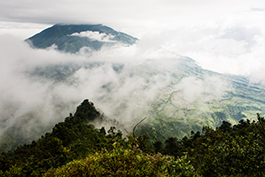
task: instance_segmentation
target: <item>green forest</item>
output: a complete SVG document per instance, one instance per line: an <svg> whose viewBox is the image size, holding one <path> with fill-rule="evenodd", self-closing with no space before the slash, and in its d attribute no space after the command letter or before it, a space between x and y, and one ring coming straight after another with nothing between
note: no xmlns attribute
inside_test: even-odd
<svg viewBox="0 0 265 177"><path fill-rule="evenodd" d="M264 176L265 160L265 119L257 113L257 117L256 121L244 120L240 120L237 124L233 125L224 120L221 125L215 129L204 125L201 131L191 131L191 137L184 136L180 139L176 137L169 137L163 142L148 136L148 131L152 131L152 128L146 130L147 134L124 134L112 126L108 131L103 127L99 129L95 128L92 122L98 119L104 119L104 116L95 107L93 103L86 99L77 108L76 112L54 126L51 132L45 134L40 139L18 147L14 150L7 152L3 152L0 158L0 176L43 176L47 177L54 176L207 176Z"/></svg>

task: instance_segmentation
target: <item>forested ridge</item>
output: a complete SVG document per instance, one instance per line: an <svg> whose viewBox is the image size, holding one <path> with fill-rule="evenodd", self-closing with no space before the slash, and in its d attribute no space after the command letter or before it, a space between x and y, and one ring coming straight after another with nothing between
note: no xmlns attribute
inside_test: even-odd
<svg viewBox="0 0 265 177"><path fill-rule="evenodd" d="M104 127L97 129L93 126L92 122L97 119L99 120L104 119L104 115L97 111L93 103L85 99L77 109L74 115L70 114L64 121L55 125L51 132L44 135L38 140L32 142L19 147L15 151L3 152L0 158L0 176L90 176L264 176L265 160L265 151L264 147L265 139L265 122L264 118L257 114L257 121L240 120L238 124L232 126L229 122L223 121L222 125L215 129L206 126L202 128L201 132L191 132L191 136L180 139L173 137L168 137L164 142L155 140L151 140L147 134L135 136L131 134L123 135L122 132L113 127L106 131Z"/></svg>

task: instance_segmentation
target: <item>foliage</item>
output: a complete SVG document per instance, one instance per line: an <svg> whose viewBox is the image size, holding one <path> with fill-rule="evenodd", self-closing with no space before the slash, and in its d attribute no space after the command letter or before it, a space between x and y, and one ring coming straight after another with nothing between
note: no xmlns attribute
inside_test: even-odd
<svg viewBox="0 0 265 177"><path fill-rule="evenodd" d="M232 126L229 122L225 121L215 130L207 126L203 127L202 133L191 131L191 136L180 139L176 137L168 137L162 144L162 141L150 142L150 138L148 134L143 134L136 137L130 134L127 138L123 138L122 133L113 126L106 132L105 128L95 129L90 121L97 120L99 121L105 118L95 108L93 103L85 99L82 104L78 107L75 114L68 117L64 121L55 125L51 133L47 133L39 140L19 147L14 151L2 153L0 157L0 176L78 176L173 176L264 176L265 160L265 119L257 113L257 121L240 120L238 124Z"/></svg>
<svg viewBox="0 0 265 177"><path fill-rule="evenodd" d="M64 122L61 122L55 125L51 133L46 133L42 138L35 142L34 140L31 144L25 144L19 147L14 151L7 153L4 152L0 158L0 171L3 176L38 176L42 174L52 167L56 168L65 164L75 159L85 158L88 154L96 152L102 149L103 147L107 149L112 149L112 143L119 138L121 143L124 142L120 133L113 132L107 136L106 136L104 127L99 130L95 129L93 125L89 123L96 118L101 121L102 115L95 109L94 104L85 99L82 104L77 109L76 113L66 118Z"/></svg>
<svg viewBox="0 0 265 177"><path fill-rule="evenodd" d="M177 141L171 137L165 141L166 147L161 151L165 154L171 154L177 156L181 156L183 152L187 152L187 156L191 161L197 172L203 176L264 176L265 174L263 170L265 167L265 145L264 147L265 139L264 133L265 127L265 120L258 113L258 122L253 121L251 124L249 120L245 121L241 120L238 125L231 126L231 124L225 121L223 123L220 127L215 130L205 126L203 129L204 134L200 136L200 132L194 133L194 131L190 138L185 137L181 140Z"/></svg>
<svg viewBox="0 0 265 177"><path fill-rule="evenodd" d="M118 142L113 143L114 149L110 151L104 149L99 153L89 155L86 159L78 160L73 161L62 167L56 169L54 168L50 169L47 173L44 174L45 177L60 176L197 176L194 169L187 159L187 155L175 161L173 157L168 156L164 156L160 154L151 155L144 153L140 150L138 144L130 148L123 148Z"/></svg>

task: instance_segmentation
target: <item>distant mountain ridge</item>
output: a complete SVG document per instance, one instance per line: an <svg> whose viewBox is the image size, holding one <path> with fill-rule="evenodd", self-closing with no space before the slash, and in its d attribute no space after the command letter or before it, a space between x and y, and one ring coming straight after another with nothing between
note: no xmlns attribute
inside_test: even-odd
<svg viewBox="0 0 265 177"><path fill-rule="evenodd" d="M57 24L49 28L45 29L39 33L25 40L32 45L32 47L44 49L55 45L59 51L74 53L78 52L82 47L86 47L90 50L98 50L104 45L112 45L117 43L121 43L127 45L131 45L135 43L138 39L127 34L113 30L112 28L100 24L94 25L89 25L85 24L77 25L73 25ZM85 36L85 32L90 32L89 35L91 36ZM93 38L93 36L97 36L97 38ZM103 40L104 38L109 40Z"/></svg>

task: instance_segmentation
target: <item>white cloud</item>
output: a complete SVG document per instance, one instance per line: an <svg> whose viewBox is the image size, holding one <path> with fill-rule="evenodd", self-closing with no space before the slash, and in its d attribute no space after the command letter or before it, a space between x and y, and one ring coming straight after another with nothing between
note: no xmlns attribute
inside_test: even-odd
<svg viewBox="0 0 265 177"><path fill-rule="evenodd" d="M199 25L183 26L176 29L166 30L159 33L149 35L150 41L149 45L153 43L158 46L162 46L166 49L182 55L189 56L198 62L203 68L221 73L234 74L254 77L257 70L263 70L263 61L264 51L260 50L264 46L265 32L265 26L261 23L264 12L258 12L244 11L244 12L234 15L229 16L229 18L221 18L215 21L209 21L209 23L203 23ZM141 39L146 39L148 35L144 35ZM258 76L261 81L261 77L265 78L262 76Z"/></svg>
<svg viewBox="0 0 265 177"><path fill-rule="evenodd" d="M107 35L106 33L100 33L97 31L82 31L84 32L70 34L70 36L88 37L89 38L92 40L94 40L104 42L116 42L112 40L115 36L114 36L110 34Z"/></svg>
<svg viewBox="0 0 265 177"><path fill-rule="evenodd" d="M176 91L181 91L181 95L182 99L183 99L189 103L192 103L196 101L200 101L202 103L210 102L216 100L217 100L222 97L229 88L228 85L225 80L222 80L222 78L217 76L206 76L202 79L199 79L193 76L189 76L184 78L177 84L173 87L175 92Z"/></svg>
<svg viewBox="0 0 265 177"><path fill-rule="evenodd" d="M0 89L1 94L0 99L0 122L1 120L0 134L11 126L20 122L24 123L19 125L24 130L25 136L35 134L37 136L40 130L46 131L59 121L62 121L70 112L74 112L77 106L83 99L87 98L94 102L96 106L102 110L105 114L122 122L131 125L134 120L138 119L147 114L150 107L150 103L154 101L158 92L170 82L169 76L164 73L159 73L150 66L145 64L146 60L150 58L145 53L137 52L136 46L116 48L116 47L105 49L88 58L81 55L67 54L58 52L52 49L46 50L30 48L25 42L11 36L0 36L0 51L1 55L0 62L0 80L1 84ZM49 77L58 72L53 70L54 67L62 67L64 66L73 66L73 75L63 82L59 82ZM123 68L120 72L116 72L112 67L116 65ZM32 72L46 74L41 76L31 74ZM94 63L95 61L106 63L98 65ZM131 53L129 57L127 59L127 53ZM92 62L96 65L91 67ZM79 67L74 71L75 66ZM30 119L32 115L34 119Z"/></svg>
<svg viewBox="0 0 265 177"><path fill-rule="evenodd" d="M30 37L44 29L49 27L50 26L46 24L32 23L14 22L4 21L0 21L0 35L10 35L15 36L23 40Z"/></svg>
<svg viewBox="0 0 265 177"><path fill-rule="evenodd" d="M259 13L263 11L253 11L253 9L264 9L265 7L264 1L260 0L255 0L240 2L236 0L227 0L221 1L213 0L211 1L207 0L199 1L195 0L179 1L180 0L174 1L170 0L166 1L158 0L152 1L148 0L144 1L137 0L133 1L126 1L114 0L110 1L104 0L92 1L78 0L74 1L48 0L36 3L34 0L29 0L23 3L17 3L17 0L8 0L10 1L0 3L0 20L4 21L40 23L44 24L65 23L100 23L105 24L119 30L128 29L126 32L130 32L130 28L140 28L152 30L165 29L173 29L182 25L196 25L215 20L222 17L228 18L232 15L248 11Z"/></svg>

